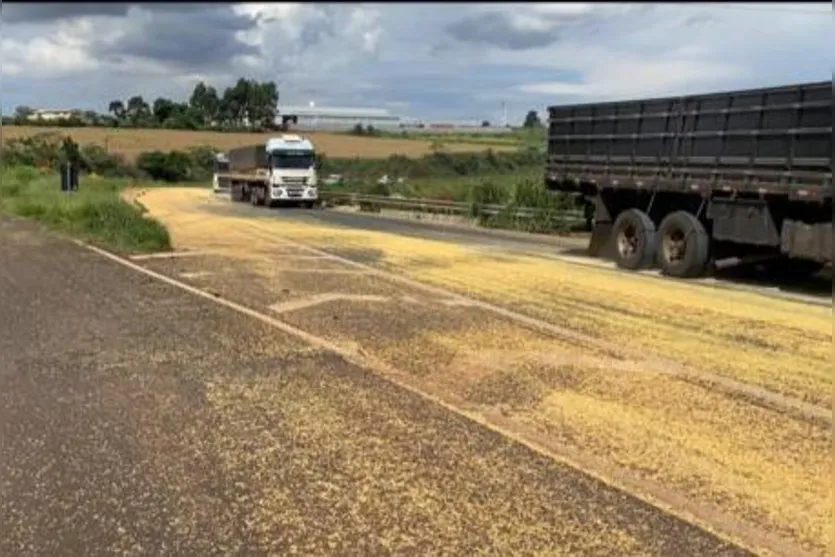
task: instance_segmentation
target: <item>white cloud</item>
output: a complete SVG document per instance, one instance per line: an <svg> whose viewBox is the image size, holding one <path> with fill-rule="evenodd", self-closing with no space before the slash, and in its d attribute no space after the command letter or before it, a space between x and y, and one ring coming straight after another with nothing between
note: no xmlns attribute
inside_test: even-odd
<svg viewBox="0 0 835 557"><path fill-rule="evenodd" d="M34 37L28 40L19 40L12 38L3 38L0 44L0 55L3 59L2 74L12 76L24 73L38 73L42 75L51 75L95 69L98 63L89 55L87 48L90 43L84 39L92 30L92 24L87 20L67 22L61 25L52 36Z"/></svg>
<svg viewBox="0 0 835 557"><path fill-rule="evenodd" d="M517 87L519 91L541 95L558 96L565 96L593 101L634 97L671 95L685 90L694 85L720 82L725 79L742 77L747 69L726 64L701 62L696 60L654 60L622 59L615 61L604 59L590 68L579 83L567 81L558 81L523 84Z"/></svg>
<svg viewBox="0 0 835 557"><path fill-rule="evenodd" d="M193 32L167 31L165 48L116 49L130 36L134 48L145 32L151 38L162 6L132 7L125 16L94 17L82 14L67 20L43 18L29 22L19 16L14 24L4 24L0 50L4 83L4 111L18 104L58 106L63 103L101 109L116 95L172 95L185 97L199 78L222 89L240 76L278 81L282 102L295 103L315 98L318 104L387 106L428 116L497 119L501 99L512 105L511 119L521 118L526 110L555 103L663 95L824 79L831 77L831 6L794 4L672 4L664 5L569 3L507 4L358 4L248 3L231 5L192 6L192 12L165 12L165 18ZM200 54L219 45L227 60ZM461 24L455 37L449 27L469 21L482 24L481 30ZM216 26L203 33L196 25Z"/></svg>
<svg viewBox="0 0 835 557"><path fill-rule="evenodd" d="M345 35L358 42L365 53L372 54L376 52L378 48L382 34L382 30L379 23L379 13L377 10L359 7L352 10L345 29Z"/></svg>

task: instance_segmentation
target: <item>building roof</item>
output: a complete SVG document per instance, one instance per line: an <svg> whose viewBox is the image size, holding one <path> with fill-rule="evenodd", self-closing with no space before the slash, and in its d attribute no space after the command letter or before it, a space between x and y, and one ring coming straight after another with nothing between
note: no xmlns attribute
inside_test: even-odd
<svg viewBox="0 0 835 557"><path fill-rule="evenodd" d="M320 107L300 106L279 106L279 115L290 115L318 117L362 118L394 118L387 109L377 108L351 107Z"/></svg>

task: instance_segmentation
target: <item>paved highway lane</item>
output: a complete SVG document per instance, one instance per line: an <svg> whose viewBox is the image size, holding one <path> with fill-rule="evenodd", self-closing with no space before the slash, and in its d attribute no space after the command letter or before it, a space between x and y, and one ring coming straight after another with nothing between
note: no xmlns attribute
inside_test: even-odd
<svg viewBox="0 0 835 557"><path fill-rule="evenodd" d="M143 275L18 220L0 223L0 449L0 555L385 555L389 554L482 555L747 555L744 551L566 466L562 466L355 366L332 353L309 346L258 321Z"/></svg>

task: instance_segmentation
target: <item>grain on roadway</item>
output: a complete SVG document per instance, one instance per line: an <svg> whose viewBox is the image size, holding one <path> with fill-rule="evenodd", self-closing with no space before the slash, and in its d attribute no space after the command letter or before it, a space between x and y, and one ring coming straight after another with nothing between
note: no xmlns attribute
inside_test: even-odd
<svg viewBox="0 0 835 557"><path fill-rule="evenodd" d="M404 237L434 240L461 245L473 250L491 253L512 253L547 259L555 259L612 273L636 273L617 269L613 261L588 256L586 252L589 240L586 235L560 236L460 225L453 225L409 218L346 211L289 208L284 210L255 208L245 203L230 203L204 208L217 214L256 217L274 217L297 222L385 233ZM832 304L832 270L829 266L816 276L795 280L789 279L779 280L770 275L747 269L732 268L717 272L715 276L689 280L688 282L708 287L758 292L763 295L818 305ZM681 280L661 276L656 268L639 273L662 280ZM221 194L218 199L226 199Z"/></svg>
<svg viewBox="0 0 835 557"><path fill-rule="evenodd" d="M335 355L306 346L251 319L130 270L20 220L0 222L0 456L0 555L210 555L477 554L618 555L745 555L749 553L576 471L555 463L346 362Z"/></svg>

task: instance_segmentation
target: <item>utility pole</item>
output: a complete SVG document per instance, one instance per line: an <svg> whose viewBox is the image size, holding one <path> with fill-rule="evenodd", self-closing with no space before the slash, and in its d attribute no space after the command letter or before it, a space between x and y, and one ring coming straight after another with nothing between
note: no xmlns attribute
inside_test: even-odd
<svg viewBox="0 0 835 557"><path fill-rule="evenodd" d="M502 127L507 127L508 120L507 117L507 107L505 101L502 101Z"/></svg>

